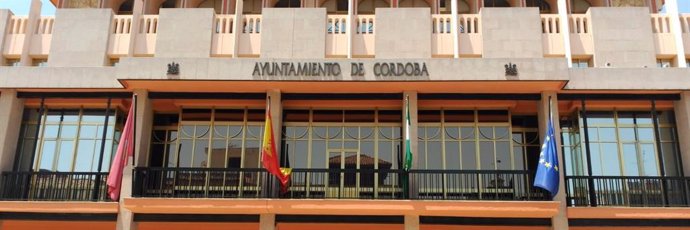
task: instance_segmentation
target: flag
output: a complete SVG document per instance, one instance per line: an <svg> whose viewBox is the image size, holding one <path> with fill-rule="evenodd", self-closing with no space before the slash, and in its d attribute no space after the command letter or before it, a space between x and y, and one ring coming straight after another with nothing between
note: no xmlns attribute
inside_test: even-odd
<svg viewBox="0 0 690 230"><path fill-rule="evenodd" d="M537 171L535 177L534 186L542 188L550 192L553 198L558 193L559 187L559 164L557 154L556 140L554 134L553 121L550 106L549 108L549 119L547 127L547 131L541 150L537 167Z"/></svg>
<svg viewBox="0 0 690 230"><path fill-rule="evenodd" d="M405 103L406 124L405 135L405 141L407 148L406 147L405 159L404 163L403 168L406 172L410 170L412 166L413 158L411 149L410 130L411 122L410 120L409 97L407 97Z"/></svg>
<svg viewBox="0 0 690 230"><path fill-rule="evenodd" d="M116 154L111 165L107 179L108 195L112 200L116 201L119 199L120 191L124 168L129 157L133 156L134 148L134 122L135 98L133 100L128 113L124 128L121 135L120 141L117 148Z"/></svg>
<svg viewBox="0 0 690 230"><path fill-rule="evenodd" d="M281 192L286 193L288 184L290 179L291 169L289 168L280 168L276 150L273 130L272 125L272 121L270 113L270 98L267 106L263 136L262 149L262 157L261 159L263 167L277 178L278 178L281 185Z"/></svg>

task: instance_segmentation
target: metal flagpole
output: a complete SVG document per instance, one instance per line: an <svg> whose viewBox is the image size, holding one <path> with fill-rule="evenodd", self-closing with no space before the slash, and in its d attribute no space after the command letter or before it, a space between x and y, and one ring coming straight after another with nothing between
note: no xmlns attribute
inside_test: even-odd
<svg viewBox="0 0 690 230"><path fill-rule="evenodd" d="M100 152L97 169L97 173L95 179L94 187L92 193L92 200L98 200L99 193L99 189L101 184L101 176L104 154L105 150L105 146L108 128L110 110L112 98L108 97L106 110L105 111L105 116L104 120L102 136L101 141Z"/></svg>

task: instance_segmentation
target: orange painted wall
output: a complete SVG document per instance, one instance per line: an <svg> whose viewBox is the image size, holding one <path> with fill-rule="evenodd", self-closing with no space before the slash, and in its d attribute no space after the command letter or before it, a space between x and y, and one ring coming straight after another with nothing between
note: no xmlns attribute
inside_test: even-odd
<svg viewBox="0 0 690 230"><path fill-rule="evenodd" d="M403 230L404 226L401 224L325 224L293 223L278 223L276 230Z"/></svg>
<svg viewBox="0 0 690 230"><path fill-rule="evenodd" d="M81 229L96 230L112 230L116 228L116 222L98 221L40 221L8 220L4 220L0 222L0 229L5 230L73 230Z"/></svg>
<svg viewBox="0 0 690 230"><path fill-rule="evenodd" d="M463 225L420 225L420 230L549 230L552 228L548 227L523 226L485 226Z"/></svg>
<svg viewBox="0 0 690 230"><path fill-rule="evenodd" d="M137 224L138 230L259 230L259 223L211 223L193 222L195 223L187 222L140 222Z"/></svg>

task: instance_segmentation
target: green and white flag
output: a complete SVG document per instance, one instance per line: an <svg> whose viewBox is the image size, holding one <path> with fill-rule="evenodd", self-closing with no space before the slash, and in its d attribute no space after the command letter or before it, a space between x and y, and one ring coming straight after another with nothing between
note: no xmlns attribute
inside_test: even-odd
<svg viewBox="0 0 690 230"><path fill-rule="evenodd" d="M409 95L405 100L405 107L406 121L405 136L406 150L405 159L404 163L403 168L405 171L409 171L411 169L413 160L412 157L411 145L410 134L410 129L411 123L410 118L409 99Z"/></svg>

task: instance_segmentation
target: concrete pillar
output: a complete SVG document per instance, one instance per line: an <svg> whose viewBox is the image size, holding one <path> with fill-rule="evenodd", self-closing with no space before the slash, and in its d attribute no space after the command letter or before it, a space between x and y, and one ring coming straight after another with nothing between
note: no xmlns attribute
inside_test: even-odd
<svg viewBox="0 0 690 230"><path fill-rule="evenodd" d="M244 25L243 24L243 0L236 0L235 5L235 11L233 27L234 37L234 42L233 46L234 46L232 57L237 59L239 48L239 43L240 35Z"/></svg>
<svg viewBox="0 0 690 230"><path fill-rule="evenodd" d="M404 218L404 230L418 230L420 229L420 225L419 216L417 215L405 215Z"/></svg>
<svg viewBox="0 0 690 230"><path fill-rule="evenodd" d="M452 13L451 20L451 34L453 38L453 46L454 58L459 58L459 38L458 13L457 8L458 4L457 1L459 0L451 0L451 15Z"/></svg>
<svg viewBox="0 0 690 230"><path fill-rule="evenodd" d="M674 111L676 119L676 125L678 136L678 140L690 140L690 91L685 91L681 93L681 100L674 102ZM682 159L684 175L690 175L690 141L679 141L680 151Z"/></svg>
<svg viewBox="0 0 690 230"><path fill-rule="evenodd" d="M10 19L13 14L10 10L6 9L0 9L0 53L3 53L4 46L8 28ZM2 66L6 65L4 55L0 55L0 66Z"/></svg>
<svg viewBox="0 0 690 230"><path fill-rule="evenodd" d="M144 0L135 0L134 3L132 15L132 21L130 31L130 40L128 52L127 56L129 57L133 57L134 56L134 52L136 45L136 38L139 30L140 24L139 22L144 12L145 7Z"/></svg>
<svg viewBox="0 0 690 230"><path fill-rule="evenodd" d="M260 226L259 230L276 230L275 214L260 214Z"/></svg>
<svg viewBox="0 0 690 230"><path fill-rule="evenodd" d="M402 109L402 118L403 118L402 122L403 134L402 132L403 146L403 161L404 159L408 148L411 149L413 157L412 165L412 169L418 168L418 123L418 106L417 102L418 95L416 91L403 91ZM417 198L417 186L415 182L412 177L410 177L409 188L408 190L410 198ZM406 121L407 117L406 110L406 100L409 101L410 126L409 131L410 145L408 146L405 140L407 134L406 131L408 126Z"/></svg>
<svg viewBox="0 0 690 230"><path fill-rule="evenodd" d="M355 15L356 9L352 8L354 7L354 2L357 0L348 0L348 17L346 21L346 25L348 29L346 30L347 40L347 58L352 58L352 41L353 39L355 26L353 26L357 24L353 23L352 22L356 19Z"/></svg>
<svg viewBox="0 0 690 230"><path fill-rule="evenodd" d="M134 92L137 96L136 126L135 131L136 138L135 143L135 155L134 166L146 166L148 158L148 152L151 139L151 135L153 127L153 106L150 99L148 97L148 91L141 89L135 89Z"/></svg>
<svg viewBox="0 0 690 230"><path fill-rule="evenodd" d="M118 209L119 209L116 226L116 230L136 230L137 226L133 219L133 213L129 210L124 207L124 205L119 205ZM123 204L125 198L129 198L132 197L133 173L133 165L127 165L124 169L119 203Z"/></svg>
<svg viewBox="0 0 690 230"><path fill-rule="evenodd" d="M559 161L560 169L562 169L565 164L562 154L561 143L561 131L558 117L559 117L557 94L552 91L547 92L542 92L541 96L541 100L538 106L538 115L539 125L540 143L543 143L544 138L544 134L546 134L547 126L549 118L549 103L551 103L551 110L553 117L554 134L556 138L558 161ZM552 229L559 230L567 230L568 226L565 183L565 170L559 170L560 180L559 187L559 191L553 200L560 202L558 213L552 218ZM551 98L551 102L549 102L549 98Z"/></svg>
<svg viewBox="0 0 690 230"><path fill-rule="evenodd" d="M570 69L572 66L572 55L570 37L569 20L568 9L567 11L568 6L566 0L557 0L557 4L561 31L560 31L563 37L564 45L565 56L567 64Z"/></svg>
<svg viewBox="0 0 690 230"><path fill-rule="evenodd" d="M10 89L0 90L0 172L5 171L12 171L13 169L14 160L22 121L24 106L24 100L17 98L17 94L16 90Z"/></svg>
<svg viewBox="0 0 690 230"><path fill-rule="evenodd" d="M683 68L688 67L688 63L686 63L683 39L681 26L680 21L680 16L678 8L678 0L666 0L665 3L666 9L666 13L670 19L671 33L673 33L675 39L676 51L676 56L677 62L679 67Z"/></svg>
<svg viewBox="0 0 690 230"><path fill-rule="evenodd" d="M30 8L28 18L28 23L21 54L20 62L22 66L31 66L33 63L33 61L29 54L29 51L31 46L32 36L35 34L36 28L40 19L41 13L41 8L42 4L40 0L32 0L30 4Z"/></svg>

